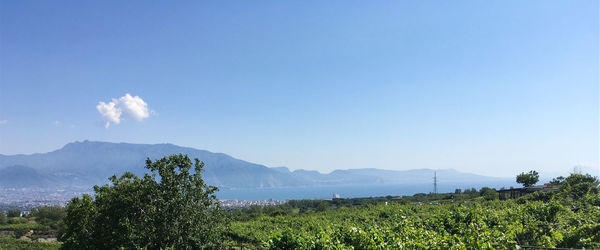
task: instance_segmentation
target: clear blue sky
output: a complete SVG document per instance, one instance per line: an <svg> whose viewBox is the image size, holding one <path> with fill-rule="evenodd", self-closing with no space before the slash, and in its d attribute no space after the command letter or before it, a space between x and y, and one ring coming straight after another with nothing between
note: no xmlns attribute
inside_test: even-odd
<svg viewBox="0 0 600 250"><path fill-rule="evenodd" d="M599 142L599 1L501 1L95 1L0 1L0 154L48 152L75 140L145 143L169 143L226 153L238 158L271 166L311 169L327 172L336 169L375 167L387 169L444 168L497 176L509 176L531 169L549 173L566 173L578 164L598 172ZM127 93L142 98L152 114L140 121L124 116L120 123L105 127L106 120L96 108L99 103L122 97Z"/></svg>

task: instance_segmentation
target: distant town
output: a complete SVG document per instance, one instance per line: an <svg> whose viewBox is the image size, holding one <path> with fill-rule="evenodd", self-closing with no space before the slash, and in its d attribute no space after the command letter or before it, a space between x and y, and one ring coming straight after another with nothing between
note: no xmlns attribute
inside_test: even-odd
<svg viewBox="0 0 600 250"><path fill-rule="evenodd" d="M78 197L85 193L92 193L92 190L82 190L78 191L36 188L0 188L0 211L5 211L9 209L14 209L16 208L24 212L28 211L32 208L43 206L49 206L53 205L64 206L74 197Z"/></svg>
<svg viewBox="0 0 600 250"><path fill-rule="evenodd" d="M286 203L288 201L279 200L269 199L267 200L258 200L254 201L238 200L220 200L219 202L221 206L227 208L231 208L248 207L254 205L260 206L275 205L281 205Z"/></svg>
<svg viewBox="0 0 600 250"><path fill-rule="evenodd" d="M6 211L10 209L18 209L25 214L33 208L43 206L51 206L55 205L63 207L74 197L79 197L84 194L93 194L92 190L82 190L78 191L35 188L0 188L0 211ZM219 202L222 207L231 208L248 207L254 205L260 206L275 205L280 205L288 202L284 200L267 199L269 200L256 200L252 201L248 200L220 200Z"/></svg>

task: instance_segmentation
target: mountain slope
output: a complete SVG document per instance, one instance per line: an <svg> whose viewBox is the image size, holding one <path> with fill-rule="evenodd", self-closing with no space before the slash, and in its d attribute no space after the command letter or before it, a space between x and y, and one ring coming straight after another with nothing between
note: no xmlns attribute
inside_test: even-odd
<svg viewBox="0 0 600 250"><path fill-rule="evenodd" d="M226 188L296 187L301 186L392 184L396 183L407 184L414 184L432 183L434 170L428 169L421 169L401 171L384 170L371 168L363 169L336 170L328 174L323 174L316 171L298 170L291 172L287 167L270 168L265 166L237 159L222 153L217 153L169 144L137 144L82 141L70 143L59 149L48 153L27 155L0 155L0 174L6 172L5 176L13 176L0 178L0 186L18 185L18 181L32 185L56 187L90 187L95 184L102 184L107 182L107 178L115 174L119 175L127 171L140 175L148 171L144 168L147 157L155 160L173 154L186 154L191 158L197 158L205 163L203 177L208 184ZM503 179L476 175L449 170L437 170L437 175L440 182L451 183L484 183L507 182Z"/></svg>
<svg viewBox="0 0 600 250"><path fill-rule="evenodd" d="M140 175L144 173L145 159L150 158L155 160L171 154L186 154L192 158L197 158L206 163L203 175L207 183L223 187L271 187L300 185L293 176L273 170L265 166L240 160L221 153L213 153L208 151L182 147L170 144L156 144L152 145L144 144L114 143L85 141L81 142L70 143L58 150L43 154L21 155L8 156L0 154L0 169L14 165L23 165L34 169L40 173L57 177L60 181L59 185L87 185L104 183L108 177L114 174L121 174L127 171Z"/></svg>
<svg viewBox="0 0 600 250"><path fill-rule="evenodd" d="M50 178L39 173L34 169L24 166L19 165L15 165L0 169L0 187L24 188L25 187L43 188L48 186L51 182L49 180Z"/></svg>

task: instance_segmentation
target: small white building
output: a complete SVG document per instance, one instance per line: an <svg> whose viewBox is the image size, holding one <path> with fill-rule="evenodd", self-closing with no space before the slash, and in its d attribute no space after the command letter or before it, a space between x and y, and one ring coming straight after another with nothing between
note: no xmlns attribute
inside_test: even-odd
<svg viewBox="0 0 600 250"><path fill-rule="evenodd" d="M340 194L333 194L333 199L339 199L340 198Z"/></svg>

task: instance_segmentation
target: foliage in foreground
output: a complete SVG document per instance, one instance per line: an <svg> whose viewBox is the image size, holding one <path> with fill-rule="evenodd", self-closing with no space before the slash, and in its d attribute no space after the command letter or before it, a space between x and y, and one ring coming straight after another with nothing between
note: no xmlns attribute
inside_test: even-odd
<svg viewBox="0 0 600 250"><path fill-rule="evenodd" d="M74 199L69 203L64 223L66 230L62 237L64 249L189 249L235 247L241 245L274 249L448 249L514 249L520 246L600 248L600 195L597 177L574 174L566 178L556 178L551 184L562 187L560 192L536 192L515 200L499 201L497 193L491 189L463 191L458 190L453 194L432 195L420 194L399 202L364 203L360 200L306 201L292 202L283 206L233 211L228 214L235 220L228 224L214 194L216 188L205 185L200 175L203 165L196 160L194 173L189 173L193 163L187 156L177 155L154 162L147 160L147 167L153 173L140 178L130 173L111 177L112 184L95 188L95 199L88 195ZM413 203L415 199L431 201ZM347 202L352 203L351 207L342 206Z"/></svg>
<svg viewBox="0 0 600 250"><path fill-rule="evenodd" d="M96 194L94 199L87 194L80 198L75 198L69 203L64 221L65 229L63 249L138 249L142 248L155 249L173 248L178 249L197 249L209 244L215 244L220 238L224 225L224 217L213 193L218 189L206 185L201 177L201 172L204 164L195 159L194 172L190 172L193 163L187 156L173 155L154 162L148 159L145 166L153 173L140 178L130 173L126 173L120 177L111 177L112 184L94 188Z"/></svg>
<svg viewBox="0 0 600 250"><path fill-rule="evenodd" d="M561 184L563 189L558 193L533 193L518 200L504 201L480 201L472 203L460 202L420 206L412 204L370 205L349 208L345 207L321 212L296 215L262 216L252 220L231 223L231 238L240 241L253 242L271 249L383 249L466 248L471 249L492 248L511 249L520 246L529 246L591 248L600 248L600 194L596 185L596 178L577 175L572 175ZM549 198L547 201L539 200Z"/></svg>

